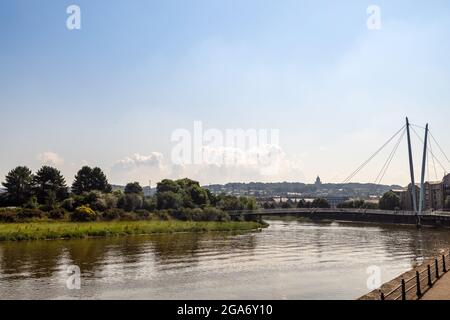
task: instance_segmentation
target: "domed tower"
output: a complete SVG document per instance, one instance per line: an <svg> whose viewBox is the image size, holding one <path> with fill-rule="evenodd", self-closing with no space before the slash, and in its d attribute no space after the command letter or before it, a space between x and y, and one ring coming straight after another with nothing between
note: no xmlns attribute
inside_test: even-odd
<svg viewBox="0 0 450 320"><path fill-rule="evenodd" d="M319 176L318 175L315 182L315 186L320 187L322 184L321 180Z"/></svg>

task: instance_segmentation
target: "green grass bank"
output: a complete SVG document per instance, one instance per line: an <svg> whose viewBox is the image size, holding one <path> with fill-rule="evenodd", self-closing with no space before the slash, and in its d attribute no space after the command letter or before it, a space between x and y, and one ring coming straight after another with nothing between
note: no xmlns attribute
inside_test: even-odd
<svg viewBox="0 0 450 320"><path fill-rule="evenodd" d="M85 222L81 223L69 222L41 222L19 223L4 223L0 224L0 241L50 240L55 239L72 239L92 237L122 236L129 235L139 235L161 233L190 232L236 231L243 231L256 230L262 228L267 227L267 224L258 222L243 222L239 221L221 222L210 222L182 221L171 220L167 221L122 221L100 222Z"/></svg>

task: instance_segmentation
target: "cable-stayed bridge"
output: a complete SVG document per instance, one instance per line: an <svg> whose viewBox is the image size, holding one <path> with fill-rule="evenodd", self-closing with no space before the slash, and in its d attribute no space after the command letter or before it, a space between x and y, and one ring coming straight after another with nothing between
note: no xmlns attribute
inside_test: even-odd
<svg viewBox="0 0 450 320"><path fill-rule="evenodd" d="M406 123L388 139L365 161L352 172L342 183L349 183L384 150L390 147L391 149L376 177L374 183L379 185L385 177L402 142L406 139L408 150L408 160L410 180L409 188L412 192L407 192L412 204L410 210L385 210L351 209L304 208L290 209L271 209L251 211L228 212L232 215L257 216L259 217L271 215L292 215L333 219L359 221L386 221L402 223L414 223L418 226L422 225L422 221L426 224L444 224L450 226L450 213L427 210L425 205L426 199L425 188L426 178L430 179L432 175L438 180L438 170L446 176L450 167L450 160L441 145L432 133L428 124L422 126L411 123L406 117ZM414 168L414 160L412 146L412 137L417 138L421 146L421 171L419 177L419 184L416 184L416 176ZM423 130L423 137L417 132ZM450 185L448 191L450 197ZM412 191L418 188L418 192Z"/></svg>

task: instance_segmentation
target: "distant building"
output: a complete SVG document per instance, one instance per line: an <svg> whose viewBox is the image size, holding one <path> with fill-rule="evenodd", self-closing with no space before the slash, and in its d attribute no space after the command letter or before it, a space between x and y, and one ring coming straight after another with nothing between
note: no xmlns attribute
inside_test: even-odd
<svg viewBox="0 0 450 320"><path fill-rule="evenodd" d="M448 198L446 197L450 197L450 173L443 178L443 187L444 201Z"/></svg>
<svg viewBox="0 0 450 320"><path fill-rule="evenodd" d="M325 198L329 204L330 204L331 208L335 208L340 204L350 200L350 198L346 196L327 196Z"/></svg>
<svg viewBox="0 0 450 320"><path fill-rule="evenodd" d="M425 210L439 210L444 208L444 204L445 200L443 184L442 182L426 182L424 185L425 192L424 194Z"/></svg>
<svg viewBox="0 0 450 320"><path fill-rule="evenodd" d="M318 175L315 182L315 186L318 187L320 187L322 184L321 180L319 176Z"/></svg>
<svg viewBox="0 0 450 320"><path fill-rule="evenodd" d="M448 196L450 196L450 173L444 177L442 181L429 181L424 183L424 206L425 210L443 210L445 207L445 201ZM399 196L402 210L413 210L412 197L412 190L410 183L407 190L391 190ZM416 185L415 188L417 203L419 206L420 193L420 189L419 185Z"/></svg>

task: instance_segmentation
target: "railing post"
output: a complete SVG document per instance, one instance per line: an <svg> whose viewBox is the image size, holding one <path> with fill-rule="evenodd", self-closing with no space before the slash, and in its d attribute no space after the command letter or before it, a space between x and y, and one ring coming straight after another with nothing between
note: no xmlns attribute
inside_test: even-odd
<svg viewBox="0 0 450 320"><path fill-rule="evenodd" d="M443 273L447 272L446 267L445 259L445 255L442 255L443 263Z"/></svg>
<svg viewBox="0 0 450 320"><path fill-rule="evenodd" d="M436 275L436 279L439 279L440 278L439 273L438 261L439 260L435 259L435 267Z"/></svg>
<svg viewBox="0 0 450 320"><path fill-rule="evenodd" d="M406 280L402 279L401 284L402 296L402 300L406 300L406 288L405 281Z"/></svg>
<svg viewBox="0 0 450 320"><path fill-rule="evenodd" d="M380 299L384 301L385 299L385 295L384 294L380 289Z"/></svg>
<svg viewBox="0 0 450 320"><path fill-rule="evenodd" d="M430 265L428 263L427 267L428 281L428 286L431 287L432 287L431 269Z"/></svg>
<svg viewBox="0 0 450 320"><path fill-rule="evenodd" d="M420 298L422 294L421 291L420 280L420 276L419 271L416 271L416 280L417 292L417 296Z"/></svg>

